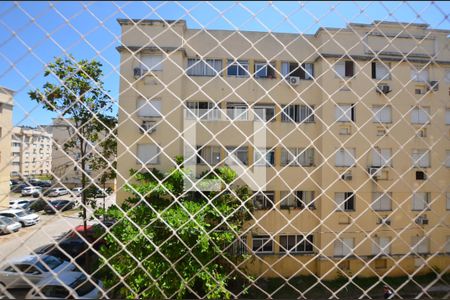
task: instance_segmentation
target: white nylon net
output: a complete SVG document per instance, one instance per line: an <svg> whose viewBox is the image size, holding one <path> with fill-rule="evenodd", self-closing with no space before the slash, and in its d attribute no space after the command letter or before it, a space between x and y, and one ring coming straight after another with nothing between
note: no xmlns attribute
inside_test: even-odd
<svg viewBox="0 0 450 300"><path fill-rule="evenodd" d="M0 5L1 42L0 93L0 234L0 298L383 298L449 298L450 208L450 5L446 2L349 2L325 3L300 2L5 2Z"/></svg>

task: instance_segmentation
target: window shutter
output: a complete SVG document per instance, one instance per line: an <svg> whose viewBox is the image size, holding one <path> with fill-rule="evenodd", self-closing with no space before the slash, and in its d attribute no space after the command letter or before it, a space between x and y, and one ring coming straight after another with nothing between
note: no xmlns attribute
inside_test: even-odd
<svg viewBox="0 0 450 300"><path fill-rule="evenodd" d="M352 61L345 61L345 76L348 77L352 77L354 74L354 62Z"/></svg>
<svg viewBox="0 0 450 300"><path fill-rule="evenodd" d="M371 65L372 67L371 73L372 75L372 79L376 79L376 63L374 62L373 61Z"/></svg>

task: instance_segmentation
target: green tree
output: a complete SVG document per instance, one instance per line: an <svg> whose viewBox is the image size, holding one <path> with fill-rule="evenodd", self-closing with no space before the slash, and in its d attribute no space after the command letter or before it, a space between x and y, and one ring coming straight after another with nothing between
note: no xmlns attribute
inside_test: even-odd
<svg viewBox="0 0 450 300"><path fill-rule="evenodd" d="M165 174L155 169L147 173L131 171L132 177L136 183L128 185L128 190L132 195L122 205L121 210L114 206L107 211L107 215L117 220L106 237L107 246L100 248L104 258L102 268L107 268L106 261L115 271L108 270L109 276L104 280L107 287L118 289L119 297L134 298L180 298L184 297L231 298L227 285L235 276L234 269L237 261L243 258L244 253L232 250L232 246L242 231L243 224L249 218L251 207L247 205L249 194L248 186L237 186L231 189L228 185L236 179L236 173L228 167L221 167L215 170L217 175L209 175L209 179L220 179L222 183L222 190L214 192L184 192L183 187L183 178L192 177L190 173L181 166L171 170Z"/></svg>
<svg viewBox="0 0 450 300"><path fill-rule="evenodd" d="M102 64L95 60L83 60L77 61L72 56L65 58L57 58L47 66L44 75L48 80L41 89L29 90L29 96L50 111L55 112L60 116L67 119L71 129L63 145L65 151L70 153L78 159L77 167L81 170L82 204L82 216L85 229L87 225L87 217L86 208L87 202L86 187L90 181L89 174L91 170L110 170L110 163L115 160L116 151L115 132L117 118L112 113L114 102L108 95L108 91L104 89L102 79Z"/></svg>

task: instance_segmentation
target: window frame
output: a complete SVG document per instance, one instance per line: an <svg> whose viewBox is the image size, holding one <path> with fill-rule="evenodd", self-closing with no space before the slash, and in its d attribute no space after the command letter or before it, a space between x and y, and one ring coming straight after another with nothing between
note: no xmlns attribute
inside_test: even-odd
<svg viewBox="0 0 450 300"><path fill-rule="evenodd" d="M254 64L254 72L253 76L258 79L275 79L276 77L275 67L274 67L273 63L269 62L255 61ZM265 69L265 75L263 76L258 75L258 73L263 69Z"/></svg>
<svg viewBox="0 0 450 300"><path fill-rule="evenodd" d="M281 113L281 122L286 123L315 123L314 105L296 104L291 104L289 105L283 105Z"/></svg>
<svg viewBox="0 0 450 300"><path fill-rule="evenodd" d="M158 144L144 143L146 144L142 143L141 144L137 144L136 153L136 159L138 164L147 165L156 165L160 164L160 160L161 148ZM152 161L156 160L157 161L153 162L145 161L147 162L142 161L140 155L139 156L140 151L139 148L144 146L155 146L157 150L157 155L151 159L153 160Z"/></svg>
<svg viewBox="0 0 450 300"><path fill-rule="evenodd" d="M249 120L249 107L247 104L243 103L227 103L227 115L231 120L236 121L245 121ZM242 110L240 111L235 108L245 108L245 110Z"/></svg>
<svg viewBox="0 0 450 300"><path fill-rule="evenodd" d="M236 60L228 59L227 64L227 77L248 77L250 76L249 67L249 61L247 60ZM232 69L235 68L236 70L236 74L230 74L230 70ZM244 72L242 73L244 74L240 74L240 71Z"/></svg>
<svg viewBox="0 0 450 300"><path fill-rule="evenodd" d="M372 115L373 113L372 121L373 123L382 124L392 124L392 106L390 105L373 105L372 108ZM384 121L386 112L382 112L386 109L388 109L389 119L387 122L385 119Z"/></svg>
<svg viewBox="0 0 450 300"><path fill-rule="evenodd" d="M256 235L252 236L252 252L256 254L273 254L274 252L274 242L270 235ZM261 246L257 248L255 248L255 241L261 242ZM264 250L267 245L271 246L270 247L270 250Z"/></svg>
<svg viewBox="0 0 450 300"><path fill-rule="evenodd" d="M336 122L341 123L345 123L356 122L356 113L355 104L353 103L349 104L345 103L341 103L336 105L335 112L335 116ZM341 107L350 107L345 109ZM350 116L347 115L350 114Z"/></svg>
<svg viewBox="0 0 450 300"><path fill-rule="evenodd" d="M372 201L371 206L372 210L377 211L392 211L392 202L393 204L392 197L392 193L390 192L372 192ZM382 201L386 201L388 203L383 205ZM386 207L388 208L384 207L384 206L388 206Z"/></svg>
<svg viewBox="0 0 450 300"><path fill-rule="evenodd" d="M354 167L356 164L356 148L340 148L336 151L335 158L335 166L338 167ZM342 163L338 163L340 159L338 155L343 155L342 158ZM353 159L352 160L351 162L347 162L348 157L349 158Z"/></svg>
<svg viewBox="0 0 450 300"><path fill-rule="evenodd" d="M274 191L260 191L258 192L254 192L251 197L253 198L252 200L253 206L255 209L260 210L268 210L273 208L275 204L275 199L274 195L275 195ZM263 204L260 206L256 204L258 202ZM258 197L262 197L259 199L263 201L258 200Z"/></svg>
<svg viewBox="0 0 450 300"><path fill-rule="evenodd" d="M219 105L215 105L215 103L210 101L186 101L186 108L185 115L186 119L191 120L196 120L197 117L202 121L217 121L221 119L221 111ZM208 108L200 108L200 104L204 105L206 103ZM202 114L202 110L206 111ZM189 107L194 105L196 107Z"/></svg>
<svg viewBox="0 0 450 300"><path fill-rule="evenodd" d="M254 162L253 166L262 167L274 167L275 165L275 148L254 148ZM261 155L259 159L258 156ZM269 154L269 160L268 158L267 160L268 156Z"/></svg>
<svg viewBox="0 0 450 300"><path fill-rule="evenodd" d="M275 113L275 105L271 104L254 104L252 108L252 112L254 117L254 121L270 122L274 122L276 120ZM256 111L264 109L264 118L261 118L259 114L256 113L258 112ZM265 112L268 110L272 110L273 112L272 116L269 119L268 117L269 115Z"/></svg>
<svg viewBox="0 0 450 300"><path fill-rule="evenodd" d="M312 234L306 235L287 235L283 234L279 236L279 253L286 254L309 254L314 253L314 237ZM290 245L289 239L293 239L294 245ZM285 247L283 240L286 239L286 243Z"/></svg>
<svg viewBox="0 0 450 300"><path fill-rule="evenodd" d="M378 61L373 61L371 64L371 78L376 80L383 81L391 80L390 63L386 63ZM378 68L382 68L386 69L387 72L386 75L378 77L380 76L376 75L378 74Z"/></svg>
<svg viewBox="0 0 450 300"><path fill-rule="evenodd" d="M164 55L161 53L142 53L139 58L139 62L140 68L144 73L159 71L163 71ZM144 58L145 56L152 57L160 57L160 59L157 63L150 67L144 63Z"/></svg>
<svg viewBox="0 0 450 300"><path fill-rule="evenodd" d="M431 151L428 149L419 149L416 148L412 149L411 160L412 158L412 164L414 168L431 168ZM425 163L422 163L422 159L423 161L425 158Z"/></svg>
<svg viewBox="0 0 450 300"><path fill-rule="evenodd" d="M336 210L340 212L351 212L356 211L356 194L353 192L335 192L335 196Z"/></svg>
<svg viewBox="0 0 450 300"><path fill-rule="evenodd" d="M161 114L162 107L162 103L161 99L155 98L157 99L146 99L142 97L138 97L136 101L136 106L137 116L141 118L158 118L162 117L162 112ZM154 110L158 114L150 115L145 115L141 113L141 109L142 110L149 106L150 110ZM156 107L153 103L159 103ZM140 102L144 102L141 104L140 106Z"/></svg>
<svg viewBox="0 0 450 300"><path fill-rule="evenodd" d="M356 65L354 61L352 60L338 60L333 66L333 70L337 78L345 79L349 79L354 77L356 73ZM340 74L341 68L343 68L343 74ZM335 69L339 67L339 70Z"/></svg>
<svg viewBox="0 0 450 300"><path fill-rule="evenodd" d="M234 154L238 160L239 160L242 165L248 166L249 160L249 155L248 146L227 146L226 149L225 149L228 154L229 157L233 155ZM239 152L243 153L245 150L245 162L241 160L237 154ZM230 165L237 165L237 164L232 158L232 164Z"/></svg>
<svg viewBox="0 0 450 300"><path fill-rule="evenodd" d="M212 145L199 145L201 146L197 146L196 153L196 164L199 165L216 166L221 163L222 159L221 148L220 146ZM218 158L214 155L218 153L219 154ZM207 152L209 153L203 153L203 151ZM208 156L205 158L204 154Z"/></svg>
<svg viewBox="0 0 450 300"><path fill-rule="evenodd" d="M355 239L353 238L339 238L334 241L334 245L333 256L336 257L343 257L354 254L353 253L355 244ZM340 250L339 253L335 253L338 252L335 250ZM349 245L350 243L351 247Z"/></svg>
<svg viewBox="0 0 450 300"><path fill-rule="evenodd" d="M294 147L294 148L290 147L286 148L285 146L281 148L280 162L280 166L299 167L313 167L315 164L315 148L311 147L305 148Z"/></svg>
<svg viewBox="0 0 450 300"><path fill-rule="evenodd" d="M187 60L186 73L188 76L197 76L210 77L221 76L223 67L223 61L222 59L214 58L200 59L202 58L188 58ZM198 64L203 67L202 68L202 72L199 74L192 74L196 72L190 71L195 69L194 67ZM216 69L214 64L218 62L220 62L220 66L219 70ZM216 74L208 74L207 70L211 70ZM190 61L195 61L194 63L190 65ZM213 64L209 63L213 61Z"/></svg>
<svg viewBox="0 0 450 300"><path fill-rule="evenodd" d="M430 204L431 196L431 192L414 192L412 195L412 211L427 211L431 210ZM420 197L420 198L417 197L421 196Z"/></svg>
<svg viewBox="0 0 450 300"><path fill-rule="evenodd" d="M280 191L280 209L284 210L285 209L306 209L304 208L312 209L316 209L315 200L316 202L315 195L315 191L310 191L299 190L295 191Z"/></svg>

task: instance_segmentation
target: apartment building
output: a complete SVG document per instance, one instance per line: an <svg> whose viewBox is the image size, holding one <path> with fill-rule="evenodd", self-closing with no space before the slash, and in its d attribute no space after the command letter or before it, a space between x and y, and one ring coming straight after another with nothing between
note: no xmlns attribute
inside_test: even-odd
<svg viewBox="0 0 450 300"><path fill-rule="evenodd" d="M325 278L334 278L339 272L369 276L387 273L392 276L428 271L432 265L444 270L450 263L450 62L449 31L432 29L428 25L376 21L371 24L350 24L345 28L319 28L315 34L301 34L189 29L184 21L140 20L119 19L122 30L122 44L117 48L121 56L118 164L118 201L127 197L122 188L131 168L143 170L154 168L166 170L174 166L171 158L184 153L182 134L184 119L198 119L201 123L196 132L198 173L223 163L233 153L248 172L266 172L267 184L253 196L254 220L247 223L243 249L254 257L245 267L248 272L266 277L316 274ZM265 122L267 144L255 146L251 141L255 122Z"/></svg>
<svg viewBox="0 0 450 300"><path fill-rule="evenodd" d="M75 132L74 126L72 124L70 119L64 118L54 118L52 124L52 125L45 126L45 130L53 135L53 143L54 143L52 155L52 172L61 184L69 188L79 187L81 185L82 173L80 166L80 153L74 147L73 149L69 148L65 149L64 144L68 142ZM86 175L93 179L99 185L101 175L99 171L91 170L88 166ZM105 188L114 188L114 180L108 180L105 184Z"/></svg>
<svg viewBox="0 0 450 300"><path fill-rule="evenodd" d="M9 193L10 169L10 157L11 131L13 127L12 116L13 103L14 91L11 90L4 87L0 87L0 203L7 201Z"/></svg>
<svg viewBox="0 0 450 300"><path fill-rule="evenodd" d="M11 146L11 171L10 175L14 178L34 178L37 176L51 175L52 157L52 135L41 128L24 127L14 127L12 131Z"/></svg>

